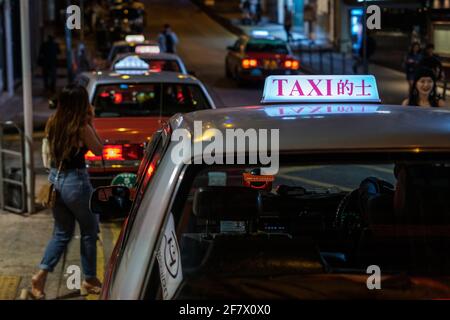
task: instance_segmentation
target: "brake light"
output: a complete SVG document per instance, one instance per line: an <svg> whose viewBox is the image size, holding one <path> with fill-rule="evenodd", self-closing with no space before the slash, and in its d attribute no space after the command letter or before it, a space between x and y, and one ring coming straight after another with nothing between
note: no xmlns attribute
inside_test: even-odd
<svg viewBox="0 0 450 320"><path fill-rule="evenodd" d="M243 59L242 62L242 67L245 69L257 67L258 64L256 59Z"/></svg>
<svg viewBox="0 0 450 320"><path fill-rule="evenodd" d="M123 101L123 97L122 93L115 93L114 96L114 103L117 104L121 104Z"/></svg>
<svg viewBox="0 0 450 320"><path fill-rule="evenodd" d="M90 149L85 155L85 160L90 161L98 161L102 160L102 157L100 156L96 156Z"/></svg>
<svg viewBox="0 0 450 320"><path fill-rule="evenodd" d="M103 150L103 158L106 160L124 160L123 155L123 147L120 145L107 145L109 146L105 146Z"/></svg>
<svg viewBox="0 0 450 320"><path fill-rule="evenodd" d="M295 60L285 60L284 65L285 68L287 69L298 70L299 68L299 61Z"/></svg>

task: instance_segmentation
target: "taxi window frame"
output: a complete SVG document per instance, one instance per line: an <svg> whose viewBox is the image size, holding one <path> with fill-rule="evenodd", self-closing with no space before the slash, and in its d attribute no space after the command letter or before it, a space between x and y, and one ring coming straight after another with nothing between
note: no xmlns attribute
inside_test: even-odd
<svg viewBox="0 0 450 320"><path fill-rule="evenodd" d="M170 143L170 130L167 130L168 124L164 124L162 129L158 130L154 135L155 143L150 142L145 153L141 164L145 163L140 177L138 176L136 191L136 196L129 214L123 227L123 234L120 240L119 249L120 247L118 260L120 260L124 249L125 248L130 234L133 228L134 223L142 201L149 185L153 179L149 179L144 186L145 174L160 146L161 154L154 171L158 169L159 165L165 154ZM140 192L142 192L142 197L138 198Z"/></svg>
<svg viewBox="0 0 450 320"><path fill-rule="evenodd" d="M183 86L185 90L191 90L194 86L195 88L201 96L205 107L201 109L184 111L179 110L174 113L170 115L166 115L162 114L163 117L171 117L179 113L186 113L195 112L214 109L215 107L214 103L210 99L209 93L202 85L198 83L170 82L143 82L138 84L143 86L148 85L155 85L158 91L159 97L159 114L143 115L134 116L140 118L153 117L160 116L165 107L166 103L163 98L164 98L164 89L168 86L174 86L179 85ZM96 85L93 91L92 102L95 109L96 107L96 103L99 98L99 92L100 88L104 87L113 86L120 86L121 83L105 83ZM121 116L117 117L113 117L118 119L128 117L134 117L132 116ZM96 118L103 118L96 115ZM128 84L130 83L124 82L123 84ZM106 119L109 117L103 117Z"/></svg>
<svg viewBox="0 0 450 320"><path fill-rule="evenodd" d="M373 164L397 161L414 161L435 162L444 161L450 163L450 150L441 151L436 153L431 150L420 154L403 150L369 150L373 152L346 152L339 151L335 152L315 153L308 151L287 151L280 154L280 159L279 163L285 165L301 165L334 164L354 164L361 163L365 164L369 163ZM141 297L146 300L162 300L161 293L161 288L160 275L157 258L157 251L161 244L164 229L168 222L170 214L173 214L177 240L178 241L179 235L178 228L182 212L178 215L173 209L177 202L185 204L194 180L198 173L207 168L215 167L220 168L228 165L218 165L196 164L192 160L191 164L185 164L180 171L179 177L184 177L178 181L167 207L164 210L164 218L158 232L158 236L155 247L147 264L146 274L144 278L144 282L141 287ZM236 168L240 167L247 168L250 166L258 166L258 164L235 164L230 166ZM184 285L183 280L176 290L172 300L176 299ZM303 155L300 161L298 155ZM157 287L150 287L156 283ZM247 160L249 155L246 154Z"/></svg>

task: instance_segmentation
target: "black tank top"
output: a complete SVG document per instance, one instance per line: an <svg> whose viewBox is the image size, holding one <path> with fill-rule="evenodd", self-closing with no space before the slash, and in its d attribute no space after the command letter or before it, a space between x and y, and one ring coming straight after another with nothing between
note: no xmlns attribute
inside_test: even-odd
<svg viewBox="0 0 450 320"><path fill-rule="evenodd" d="M65 170L82 169L86 168L85 156L86 152L87 154L88 148L84 146L79 149L73 148L70 154L70 158L69 159L64 161L62 168L63 172ZM55 168L59 168L59 164L54 163L54 161L52 161L52 167Z"/></svg>
<svg viewBox="0 0 450 320"><path fill-rule="evenodd" d="M64 165L63 168L67 170L74 169L82 169L86 168L85 157L86 152L87 153L88 149L84 146L79 149L75 149L75 148L71 151L69 160L64 161Z"/></svg>

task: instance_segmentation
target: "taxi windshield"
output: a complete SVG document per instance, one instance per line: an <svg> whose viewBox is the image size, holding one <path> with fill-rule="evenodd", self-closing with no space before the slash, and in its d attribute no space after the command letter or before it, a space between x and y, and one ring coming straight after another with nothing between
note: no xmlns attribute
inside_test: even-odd
<svg viewBox="0 0 450 320"><path fill-rule="evenodd" d="M356 297L369 297L370 293L366 285L368 266L375 265L381 269L382 275L395 278L399 273L412 281L417 277L430 277L437 281L450 275L450 252L446 249L450 242L450 162L427 162L401 162L281 166L277 175L272 177L261 175L260 168L223 166L211 167L198 172L184 201L184 205L177 204L178 211L173 209L181 256L181 264L185 283L178 299L227 298L342 298L343 286ZM438 298L442 293L436 287L410 288L388 288L386 283L386 294L395 298L416 297Z"/></svg>
<svg viewBox="0 0 450 320"><path fill-rule="evenodd" d="M246 48L246 52L261 53L287 54L289 54L289 51L285 43L281 41L254 40L256 41L251 41L247 44Z"/></svg>
<svg viewBox="0 0 450 320"><path fill-rule="evenodd" d="M159 116L171 116L177 113L186 113L209 108L210 106L202 90L198 85L184 84L157 83L139 84L127 84L114 84L98 86L94 99L94 104L96 117L102 118L115 117L136 117Z"/></svg>

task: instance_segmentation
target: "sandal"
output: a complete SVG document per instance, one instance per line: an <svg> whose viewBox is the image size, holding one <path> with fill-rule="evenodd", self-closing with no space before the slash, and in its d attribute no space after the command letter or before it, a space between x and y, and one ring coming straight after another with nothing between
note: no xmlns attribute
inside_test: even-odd
<svg viewBox="0 0 450 320"><path fill-rule="evenodd" d="M100 281L98 279L94 279L92 282L94 283L90 283L85 280L82 284L80 292L81 290L81 295L90 295L88 294L98 295L101 293L101 289L102 285Z"/></svg>
<svg viewBox="0 0 450 320"><path fill-rule="evenodd" d="M43 281L40 279L36 278L36 276L33 276L31 282L32 282L32 286L30 290L28 292L30 297L34 300L43 300L45 299L45 295L43 287L45 286L45 280L44 280L44 284L42 283ZM41 286L42 288L42 289L40 288Z"/></svg>

